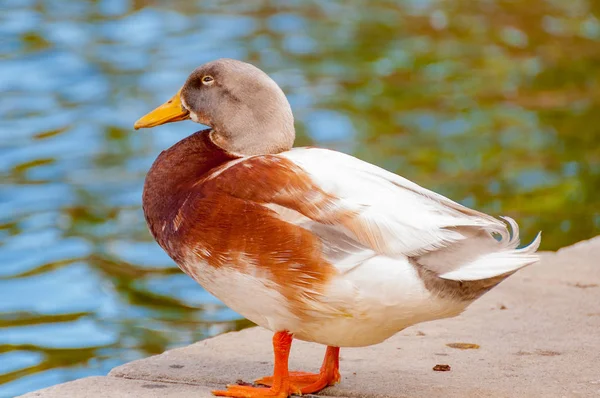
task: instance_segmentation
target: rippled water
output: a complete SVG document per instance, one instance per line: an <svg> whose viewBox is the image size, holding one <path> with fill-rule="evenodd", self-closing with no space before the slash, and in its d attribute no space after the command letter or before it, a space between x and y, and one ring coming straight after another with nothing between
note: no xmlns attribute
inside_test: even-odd
<svg viewBox="0 0 600 398"><path fill-rule="evenodd" d="M173 95L194 67L219 56L249 60L269 72L287 92L297 117L298 145L316 144L350 152L478 209L519 219L525 241L532 239L536 230L544 230L543 249L554 249L600 233L600 3L593 1L384 1L359 2L335 1L231 1L165 2L137 0L56 1L0 0L0 120L0 396L10 396L87 375L104 374L115 365L249 324L184 276L152 241L146 229L140 207L143 177L158 152L199 128L190 121L135 133L131 126L137 118Z"/></svg>

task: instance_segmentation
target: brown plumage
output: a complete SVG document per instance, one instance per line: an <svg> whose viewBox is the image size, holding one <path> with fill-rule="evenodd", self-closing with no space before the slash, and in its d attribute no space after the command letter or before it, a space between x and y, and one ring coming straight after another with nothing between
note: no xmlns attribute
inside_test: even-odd
<svg viewBox="0 0 600 398"><path fill-rule="evenodd" d="M213 144L206 131L200 131L188 137L162 153L153 164L146 179L143 196L143 208L150 231L158 243L189 276L198 279L198 271L188 265L195 261L204 262L214 268L231 267L240 272L255 272L246 268L255 267L259 270L268 270L278 291L291 303L290 310L302 318L307 311L306 304L313 294L321 295L328 279L337 272L323 257L320 240L304 228L281 220L274 211L262 205L268 203L295 207L303 202L291 203L292 195L286 193L286 188L296 192L299 199L305 192L319 191L305 174L287 160L267 156L253 157L237 163L240 157L232 155ZM319 212L317 207L306 212ZM310 285L310 293L306 293L306 285Z"/></svg>

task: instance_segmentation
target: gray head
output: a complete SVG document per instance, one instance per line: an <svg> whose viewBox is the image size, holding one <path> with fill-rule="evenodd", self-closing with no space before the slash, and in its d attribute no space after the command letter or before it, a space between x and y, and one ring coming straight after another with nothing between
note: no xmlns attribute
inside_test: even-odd
<svg viewBox="0 0 600 398"><path fill-rule="evenodd" d="M193 71L179 92L169 101L136 122L135 128L150 127L165 123L188 119L211 127L211 138L215 144L232 153L243 155L252 155L276 153L288 150L292 147L295 137L294 123L291 108L282 90L268 75L251 64L231 59L220 59L202 65Z"/></svg>

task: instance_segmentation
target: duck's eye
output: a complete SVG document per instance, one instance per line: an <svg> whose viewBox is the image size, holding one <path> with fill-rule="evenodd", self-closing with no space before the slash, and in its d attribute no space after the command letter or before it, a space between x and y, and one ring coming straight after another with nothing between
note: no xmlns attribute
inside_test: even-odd
<svg viewBox="0 0 600 398"><path fill-rule="evenodd" d="M205 85L209 85L213 84L214 80L215 79L211 76L207 75L202 78L202 83Z"/></svg>

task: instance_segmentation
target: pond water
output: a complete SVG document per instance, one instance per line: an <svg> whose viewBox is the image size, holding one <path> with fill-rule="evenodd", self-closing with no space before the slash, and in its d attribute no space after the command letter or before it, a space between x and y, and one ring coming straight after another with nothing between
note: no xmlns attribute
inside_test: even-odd
<svg viewBox="0 0 600 398"><path fill-rule="evenodd" d="M0 396L7 397L84 376L104 374L118 364L250 325L182 274L150 238L140 208L143 179L157 153L199 128L190 121L135 133L132 122L174 94L194 67L214 58L229 57L250 61L269 72L288 94L297 118L298 145L317 145L349 152L481 211L514 217L521 223L524 242L543 229L542 249L554 249L600 234L600 2L583 0L379 1L364 2L342 1L239 1L63 0L0 0L0 91L0 371Z"/></svg>

